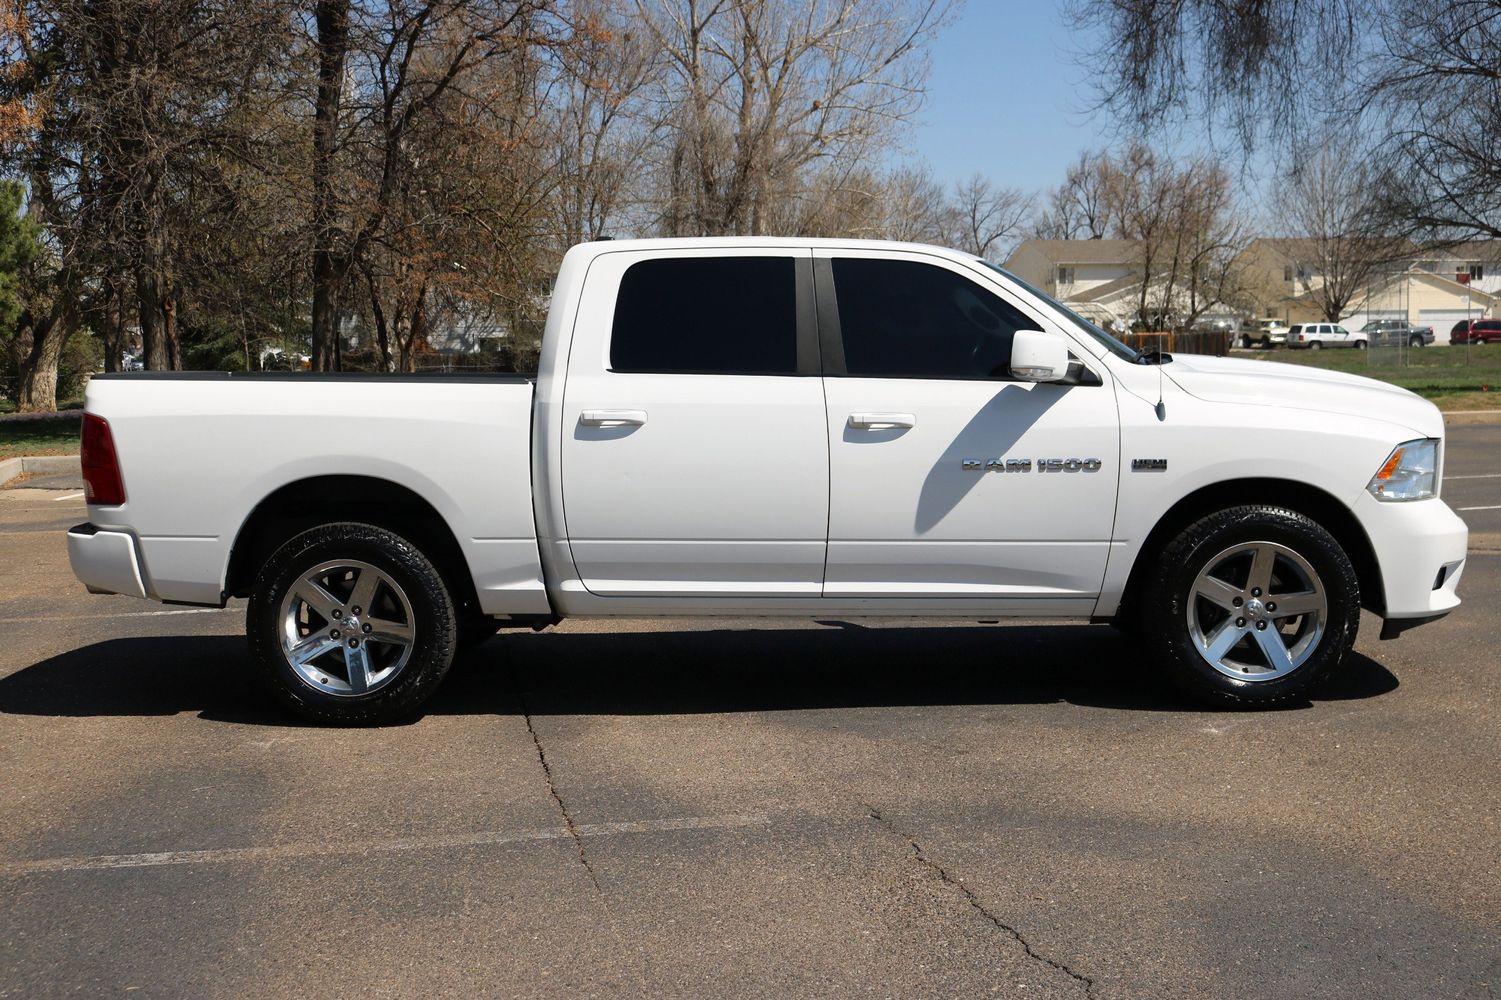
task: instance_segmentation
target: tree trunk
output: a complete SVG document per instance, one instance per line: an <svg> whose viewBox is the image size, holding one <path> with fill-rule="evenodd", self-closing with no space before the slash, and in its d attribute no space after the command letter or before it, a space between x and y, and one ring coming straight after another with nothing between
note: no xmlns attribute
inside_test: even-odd
<svg viewBox="0 0 1501 1000"><path fill-rule="evenodd" d="M59 299L59 303L40 325L32 325L28 316L22 319L22 342L29 338L29 348L19 359L17 406L19 412L54 412L57 408L58 367L63 346L77 323L76 297L66 293ZM29 336L24 330L29 326Z"/></svg>
<svg viewBox="0 0 1501 1000"><path fill-rule="evenodd" d="M338 367L337 336L337 295L347 270L336 257L337 209L333 178L339 112L348 42L349 0L318 0L315 7L318 57L318 83L315 108L312 178L314 244L312 266L312 369L316 371L334 370Z"/></svg>
<svg viewBox="0 0 1501 1000"><path fill-rule="evenodd" d="M146 369L155 371L170 370L180 367L180 355L175 346L175 311L169 305L170 298L166 292L166 282L161 275L142 265L137 269L136 278L138 317L141 334L144 365Z"/></svg>

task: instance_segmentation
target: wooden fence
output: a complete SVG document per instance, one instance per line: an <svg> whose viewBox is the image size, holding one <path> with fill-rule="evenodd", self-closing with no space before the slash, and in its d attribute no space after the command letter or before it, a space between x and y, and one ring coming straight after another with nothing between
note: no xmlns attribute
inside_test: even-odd
<svg viewBox="0 0 1501 1000"><path fill-rule="evenodd" d="M1140 351L1154 351L1160 348L1168 353L1176 353L1224 356L1228 353L1232 338L1232 334L1221 332L1192 331L1181 333L1166 332L1160 333L1137 333L1117 334L1118 339Z"/></svg>

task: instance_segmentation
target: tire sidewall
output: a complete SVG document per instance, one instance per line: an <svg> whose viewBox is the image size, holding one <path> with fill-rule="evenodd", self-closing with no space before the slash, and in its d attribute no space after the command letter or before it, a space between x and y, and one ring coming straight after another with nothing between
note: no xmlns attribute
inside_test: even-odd
<svg viewBox="0 0 1501 1000"><path fill-rule="evenodd" d="M1276 507L1245 506L1206 516L1185 529L1164 550L1161 565L1165 570L1148 604L1153 620L1149 636L1174 678L1194 692L1217 702L1240 705L1272 705L1296 699L1323 682L1343 663L1355 640L1359 622L1360 602L1358 580L1348 557L1328 532L1304 515ZM1210 560L1231 546L1258 541L1275 542L1292 550L1308 561L1318 575L1329 605L1325 631L1311 658L1283 677L1264 681L1244 681L1219 672L1204 659L1191 638L1188 617L1194 581Z"/></svg>
<svg viewBox="0 0 1501 1000"><path fill-rule="evenodd" d="M295 711L317 721L357 724L389 721L415 712L442 680L452 662L457 639L455 608L439 573L414 545L395 533L372 525L346 522L320 526L301 533L280 547L262 568L255 581L247 611L247 633L254 658L276 697ZM411 606L416 637L407 664L393 680L373 692L357 696L342 696L318 690L306 682L288 663L281 647L281 605L288 591L303 574L320 563L344 559L370 563L389 575L403 590Z"/></svg>

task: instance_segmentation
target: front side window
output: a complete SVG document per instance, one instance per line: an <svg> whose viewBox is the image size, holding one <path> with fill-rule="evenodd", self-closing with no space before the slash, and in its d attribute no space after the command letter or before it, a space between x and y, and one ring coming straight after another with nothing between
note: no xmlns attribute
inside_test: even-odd
<svg viewBox="0 0 1501 1000"><path fill-rule="evenodd" d="M832 265L847 374L873 377L1008 378L1012 339L1017 329L1039 329L1039 324L979 284L945 268L913 261L857 258L833 258Z"/></svg>
<svg viewBox="0 0 1501 1000"><path fill-rule="evenodd" d="M662 258L635 262L623 274L616 302L610 347L610 369L621 373L794 374L797 370L795 263L791 257L757 256L743 257Z"/></svg>

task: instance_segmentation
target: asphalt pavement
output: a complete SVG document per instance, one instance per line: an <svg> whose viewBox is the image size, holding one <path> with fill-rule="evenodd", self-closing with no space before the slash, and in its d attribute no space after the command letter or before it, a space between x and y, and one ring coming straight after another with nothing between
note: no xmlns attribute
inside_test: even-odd
<svg viewBox="0 0 1501 1000"><path fill-rule="evenodd" d="M499 636L460 661L427 714L408 725L366 730L323 729L291 721L246 678L242 603L207 611L86 595L68 572L62 532L85 515L75 488L0 490L0 997L22 996L1287 997L1487 997L1501 992L1501 693L1501 426L1453 429L1444 494L1476 532L1455 615L1386 643L1366 615L1351 669L1314 701L1275 713L1204 712L1161 685L1132 642L1105 626L707 620L570 622L546 633Z"/></svg>

